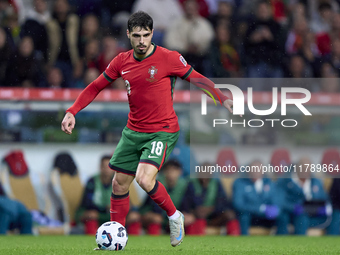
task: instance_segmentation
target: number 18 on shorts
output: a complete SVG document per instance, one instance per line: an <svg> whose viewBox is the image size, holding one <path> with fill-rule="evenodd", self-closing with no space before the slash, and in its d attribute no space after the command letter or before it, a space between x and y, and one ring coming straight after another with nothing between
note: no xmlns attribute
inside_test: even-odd
<svg viewBox="0 0 340 255"><path fill-rule="evenodd" d="M118 144L110 161L110 168L116 171L131 175L135 175L139 162L154 165L159 170L174 148L179 136L179 132L171 133L165 132L147 133L137 132L125 127L122 133L122 136Z"/></svg>

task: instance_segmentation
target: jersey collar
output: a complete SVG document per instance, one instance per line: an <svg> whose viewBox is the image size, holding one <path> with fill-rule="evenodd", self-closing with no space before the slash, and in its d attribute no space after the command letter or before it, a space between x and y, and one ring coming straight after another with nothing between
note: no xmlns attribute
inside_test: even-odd
<svg viewBox="0 0 340 255"><path fill-rule="evenodd" d="M134 52L133 55L134 59L139 62L140 62L149 57L153 55L156 50L157 44L156 46L153 42L151 43L154 47L153 51L149 54L149 55L142 59L139 59L135 57Z"/></svg>

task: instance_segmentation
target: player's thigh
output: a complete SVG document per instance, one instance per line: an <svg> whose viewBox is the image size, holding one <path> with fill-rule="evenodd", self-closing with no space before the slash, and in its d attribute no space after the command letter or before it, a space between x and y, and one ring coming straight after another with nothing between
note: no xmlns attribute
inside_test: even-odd
<svg viewBox="0 0 340 255"><path fill-rule="evenodd" d="M122 133L122 136L114 152L109 164L110 168L118 172L134 176L138 165L141 153L137 150L139 141L136 138L132 130L125 127Z"/></svg>
<svg viewBox="0 0 340 255"><path fill-rule="evenodd" d="M160 132L155 133L151 133L149 138L142 146L141 151L142 153L140 159L140 163L149 164L155 166L159 170L167 159L171 153L175 146L179 136L179 132L174 133Z"/></svg>
<svg viewBox="0 0 340 255"><path fill-rule="evenodd" d="M146 163L144 163L140 162L137 169L136 176L136 180L138 184L142 186L142 188L147 188L148 184L153 184L156 179L157 174L158 172L158 168L157 168L153 165ZM150 187L148 188L154 188L152 187L154 186Z"/></svg>

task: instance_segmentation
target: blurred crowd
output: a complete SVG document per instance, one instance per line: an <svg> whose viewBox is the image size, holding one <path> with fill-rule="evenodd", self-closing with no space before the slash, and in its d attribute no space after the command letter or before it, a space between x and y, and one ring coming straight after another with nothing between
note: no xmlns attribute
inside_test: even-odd
<svg viewBox="0 0 340 255"><path fill-rule="evenodd" d="M244 178L234 179L213 179L210 174L202 174L196 178L190 178L185 173L183 166L174 158L166 162L157 178L167 189L175 205L185 216L185 230L187 235L223 234L230 235L269 234L285 235L289 234L306 235L309 229L319 229L322 234L333 235L340 235L339 179L335 179L326 186L321 179L316 178L305 166L312 163L308 157L302 157L296 165L303 167L303 172L298 172L289 178L272 179L259 172L252 172ZM97 198L108 198L111 193L111 180L114 174L107 165L110 158L103 158L100 173L90 178L86 185L82 202L78 210L76 220L77 226L83 226L82 231L77 233L95 234L100 225L110 220L109 212L110 204L109 199L103 200ZM126 225L129 234L136 235L144 234L157 235L168 232L168 217L157 204L147 197L140 205L131 204ZM248 166L261 169L263 162L254 159ZM212 162L205 162L203 165L210 166ZM259 227L261 232L255 233Z"/></svg>
<svg viewBox="0 0 340 255"><path fill-rule="evenodd" d="M153 41L158 45L179 51L196 70L209 77L217 78L221 77L282 78L286 77L299 78L338 78L340 63L340 12L338 0L164 0L130 0L120 1L98 0L0 0L0 86L17 87L82 88L86 86L105 70L110 61L119 53L131 49L126 34L126 24L130 14L141 9L148 13L154 18L154 30ZM339 92L339 83L334 79L312 89L317 92ZM112 85L113 88L124 88L124 83L119 80ZM265 91L271 88L257 88Z"/></svg>
<svg viewBox="0 0 340 255"><path fill-rule="evenodd" d="M296 164L296 169L302 169L287 176L271 176L262 172L263 161L255 159L245 166L258 171L251 171L242 178L213 178L209 172L201 172L194 177L190 175L190 166L188 158L196 159L185 147L177 146L163 166L157 178L166 188L174 204L185 216L185 231L187 235L251 235L258 234L267 235L271 234L284 235L290 234L301 235L310 235L310 231L318 231L318 235L340 235L340 179L320 178L311 168L311 157L301 156ZM48 180L48 188L42 193L45 200L44 205L53 205L53 207L42 208L36 203L42 199L41 194L35 193L30 181L29 170L22 151L14 151L5 156L1 170L3 177L0 181L0 235L12 230L25 234L35 233L83 234L95 235L99 226L110 220L110 199L112 192L112 179L115 173L109 168L110 155L101 155L98 166L93 175L88 176L85 185L81 184L77 167L71 154L63 152L56 155ZM129 235L160 235L168 232L168 218L164 211L151 199L134 184L130 188L130 210L126 220L126 227ZM332 150L328 157L335 168L339 166L340 155L338 150ZM205 167L214 166L213 162L199 162ZM40 189L47 186L40 182ZM285 165L283 157L279 163ZM45 229L50 232L40 232Z"/></svg>

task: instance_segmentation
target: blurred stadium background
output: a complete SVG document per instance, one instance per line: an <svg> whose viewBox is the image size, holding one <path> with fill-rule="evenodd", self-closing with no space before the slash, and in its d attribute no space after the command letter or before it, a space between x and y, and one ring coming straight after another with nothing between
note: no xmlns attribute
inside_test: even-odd
<svg viewBox="0 0 340 255"><path fill-rule="evenodd" d="M264 129L230 129L227 136L214 138L220 146L192 152L198 162L217 161L217 155L224 148L229 148L236 165L248 165L254 158L270 164L278 151L278 163L281 159L296 162L303 156L308 156L312 163L333 162L339 158L324 159L324 153L337 151L340 145L340 85L339 80L340 68L340 2L336 0L276 0L266 1L244 0L130 0L120 1L98 0L0 0L0 157L1 161L13 151L21 151L29 171L27 182L17 183L2 168L1 181L6 194L17 199L24 193L35 195L36 201L22 201L30 209L38 209L55 219L59 213L48 192L52 171L56 166L56 157L62 153L68 153L74 160L80 181L68 180L70 186L82 189L89 177L98 172L101 155L112 154L127 120L128 108L125 86L122 80L115 81L110 88L102 92L95 102L78 114L76 128L70 137L60 131L60 124L65 112L83 88L98 76L118 53L129 49L129 42L126 37L126 23L130 13L140 9L148 12L154 19L155 43L180 52L193 67L208 77L217 78L323 78L325 82L307 88L313 93L310 106L313 110L313 117L303 118L298 112L291 112L292 116L299 119L299 125L293 132L278 128L274 132ZM190 134L190 96L189 83L177 81L174 104L181 128L180 145L188 145ZM265 97L272 88L259 83L254 89L257 94L256 106L266 106ZM80 203L81 194L76 194L68 206L74 206ZM15 185L21 187L21 195L12 190ZM70 225L66 225L62 232L69 233ZM137 194L137 200L144 200L144 194ZM327 192L331 182L324 181ZM71 219L64 219L69 224Z"/></svg>

